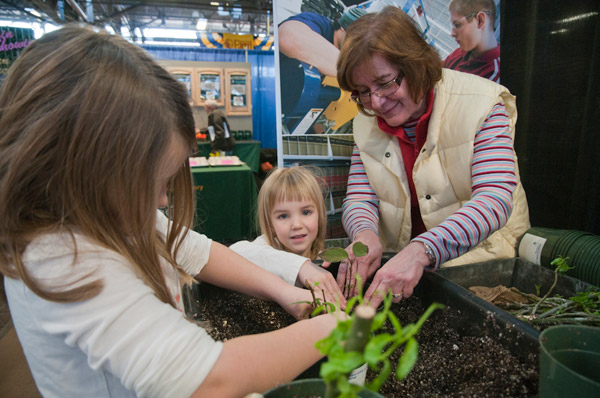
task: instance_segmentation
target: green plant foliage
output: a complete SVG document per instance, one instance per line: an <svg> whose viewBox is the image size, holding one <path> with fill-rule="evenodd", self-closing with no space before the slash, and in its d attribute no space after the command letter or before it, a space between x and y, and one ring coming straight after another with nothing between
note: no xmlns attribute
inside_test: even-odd
<svg viewBox="0 0 600 398"><path fill-rule="evenodd" d="M370 330L362 332L370 336L362 352L354 351L347 352L343 349L349 339L353 323L356 322L356 315L352 315L350 319L338 322L337 326L328 337L317 342L316 346L322 354L327 355L328 361L321 366L320 375L327 383L337 386L336 397L351 398L358 397L359 387L353 385L348 382L348 375L355 369L366 363L370 369L377 374L376 378L365 387L372 391L378 391L394 370L389 356L399 348L405 347L396 369L396 376L400 379L406 377L416 362L418 355L418 344L415 337L420 328L434 310L444 308L440 303L434 303L429 307L416 324L409 324L403 327L390 308L392 304L392 294L390 290L384 299L383 309L377 313L370 324ZM381 331L387 321L392 325L393 333L385 333ZM362 303L362 297L357 295L356 300L348 303L346 311L353 305L357 303Z"/></svg>
<svg viewBox="0 0 600 398"><path fill-rule="evenodd" d="M570 267L567 262L568 258L570 257L565 257L559 256L551 262L551 265L555 266L555 272L562 274L566 273L569 269L574 269L574 267Z"/></svg>
<svg viewBox="0 0 600 398"><path fill-rule="evenodd" d="M570 300L577 304L583 311L592 314L596 315L600 315L600 312L597 310L600 310L600 293L595 287L591 287L588 291L583 292L579 292L576 296L570 297Z"/></svg>
<svg viewBox="0 0 600 398"><path fill-rule="evenodd" d="M319 258L329 262L339 262L349 258L348 254L345 249L338 247L333 247L322 251L318 254ZM356 241L352 247L352 251L355 257L360 257L365 256L368 252L368 247L360 241Z"/></svg>
<svg viewBox="0 0 600 398"><path fill-rule="evenodd" d="M360 257L364 256L368 254L368 247L364 244L362 242L358 241L352 246L352 250L355 257Z"/></svg>
<svg viewBox="0 0 600 398"><path fill-rule="evenodd" d="M319 257L325 261L332 262L339 262L344 260L348 258L348 253L342 248L329 248L319 253Z"/></svg>

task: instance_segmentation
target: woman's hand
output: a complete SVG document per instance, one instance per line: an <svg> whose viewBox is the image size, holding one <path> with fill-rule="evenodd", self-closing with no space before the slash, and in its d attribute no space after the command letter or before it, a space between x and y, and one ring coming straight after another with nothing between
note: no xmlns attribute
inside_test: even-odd
<svg viewBox="0 0 600 398"><path fill-rule="evenodd" d="M419 242L413 242L408 245L385 264L377 272L371 284L364 297L373 307L377 308L383 300L384 296L391 290L394 295L393 302L398 302L403 298L407 298L411 296L414 288L418 283L423 273L425 266L429 265L429 259L425 252L425 248L423 244Z"/></svg>
<svg viewBox="0 0 600 398"><path fill-rule="evenodd" d="M315 294L322 300L325 293L325 300L338 306L338 300L340 308L345 308L346 303L346 299L343 295L334 277L331 273L315 264L310 261L306 261L299 270L298 277L298 281L307 288L310 286L314 287L315 282L319 283L315 290Z"/></svg>
<svg viewBox="0 0 600 398"><path fill-rule="evenodd" d="M366 230L358 233L353 243L346 248L350 259L341 262L338 270L337 279L338 284L348 298L358 294L358 287L356 281L356 273L360 276L363 284L374 274L381 265L382 251L382 246L376 233L370 230ZM355 257L352 251L352 246L359 241L368 246L368 254L361 257Z"/></svg>

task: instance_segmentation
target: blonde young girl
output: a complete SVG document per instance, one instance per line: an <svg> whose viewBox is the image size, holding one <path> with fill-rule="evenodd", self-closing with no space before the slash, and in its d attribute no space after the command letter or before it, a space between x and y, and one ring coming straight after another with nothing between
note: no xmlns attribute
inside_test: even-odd
<svg viewBox="0 0 600 398"><path fill-rule="evenodd" d="M274 273L290 283L301 286L320 281L320 288L324 289L328 298L334 302L339 298L344 305L345 300L332 274L309 261L317 259L319 254L324 248L327 218L322 189L316 177L316 170L303 166L294 166L287 168L277 168L270 173L260 189L258 197L258 219L262 235L252 242L244 241L235 243L230 248L261 267Z"/></svg>
<svg viewBox="0 0 600 398"><path fill-rule="evenodd" d="M73 26L54 31L33 42L14 63L0 88L0 265L13 322L38 388L42 396L103 397L240 397L290 380L321 357L313 345L336 325L333 316L320 316L274 332L216 342L203 329L185 319L180 298L179 276L198 279L278 303L299 319L310 307L291 303L310 299L310 292L289 285L221 245L190 230L194 208L188 157L195 142L194 122L185 89L143 51L115 35ZM169 219L156 209L168 207Z"/></svg>

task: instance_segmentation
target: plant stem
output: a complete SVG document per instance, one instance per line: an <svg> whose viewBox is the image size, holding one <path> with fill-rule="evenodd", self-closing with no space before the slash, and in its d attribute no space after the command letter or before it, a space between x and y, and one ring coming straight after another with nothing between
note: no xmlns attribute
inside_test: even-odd
<svg viewBox="0 0 600 398"><path fill-rule="evenodd" d="M325 291L326 290L322 289L323 303L325 303L326 304L327 302L325 295ZM325 311L325 313L329 313L328 305L324 305Z"/></svg>
<svg viewBox="0 0 600 398"><path fill-rule="evenodd" d="M350 352L355 351L362 352L370 338L371 330L371 325L376 314L375 309L365 304L361 304L354 309L353 321L344 350L346 352ZM335 381L331 381L326 384L325 398L336 398L339 394Z"/></svg>
<svg viewBox="0 0 600 398"><path fill-rule="evenodd" d="M539 305L546 299L554 288L557 283L558 279L558 266L554 271L554 281L550 288L547 292L542 298L534 307L531 313L531 316L535 314Z"/></svg>
<svg viewBox="0 0 600 398"><path fill-rule="evenodd" d="M539 319L540 317L542 319L548 317L551 315L555 314L559 311L564 310L564 311L569 310L571 306L575 307L574 303L571 301L567 301L539 315Z"/></svg>

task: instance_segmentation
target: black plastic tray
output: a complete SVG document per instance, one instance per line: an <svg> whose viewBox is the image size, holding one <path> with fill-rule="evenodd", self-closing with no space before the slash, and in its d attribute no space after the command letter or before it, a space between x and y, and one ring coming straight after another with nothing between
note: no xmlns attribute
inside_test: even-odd
<svg viewBox="0 0 600 398"><path fill-rule="evenodd" d="M439 269L437 272L425 272L413 294L421 299L425 307L435 301L443 304L458 312L461 316L449 318L450 326L463 336L480 336L487 335L491 337L518 358L525 360L530 354L539 355L539 344L538 339L540 332L529 324L520 320L508 312L478 297L467 289L473 282L485 286L495 286L507 280L509 284L513 275L521 277L522 271L527 265L517 268L513 267L516 259L512 259ZM577 280L571 280L561 281L561 291L568 288L584 290L586 285L580 285ZM386 262L396 254L387 252L382 255L382 263ZM522 275L523 283L534 280L531 272L527 275ZM336 274L338 263L333 263L329 270ZM553 272L545 268L541 273L546 275L548 270L553 278ZM535 289L532 285L533 291L528 291L535 294ZM548 276L544 277L544 286ZM523 262L519 259L518 263Z"/></svg>
<svg viewBox="0 0 600 398"><path fill-rule="evenodd" d="M537 357L539 353L538 331L530 325L518 319L511 314L480 298L466 289L444 277L439 273L426 272L414 290L414 294L418 297L427 305L435 301L443 304L458 312L462 316L449 319L450 326L456 329L458 333L464 336L481 336L486 335L491 337L519 359L525 360L532 354Z"/></svg>
<svg viewBox="0 0 600 398"><path fill-rule="evenodd" d="M477 263L438 269L437 273L442 276L467 289L472 286L481 286L492 287L500 285L508 287L515 287L525 293L536 294L536 284L541 285L540 291L544 293L550 288L554 280L554 271L518 257ZM579 279L559 274L557 285L552 292L566 297L574 295L578 292L588 290L591 285Z"/></svg>

